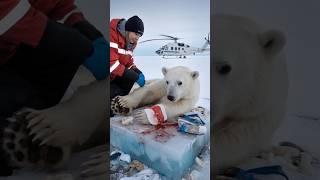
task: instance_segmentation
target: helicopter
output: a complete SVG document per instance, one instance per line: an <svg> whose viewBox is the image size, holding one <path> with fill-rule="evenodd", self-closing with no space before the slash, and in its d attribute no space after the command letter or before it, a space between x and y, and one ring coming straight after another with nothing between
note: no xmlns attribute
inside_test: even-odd
<svg viewBox="0 0 320 180"><path fill-rule="evenodd" d="M191 46L185 43L179 42L178 41L180 38L168 35L163 35L163 34L159 36L162 36L166 38L152 39L150 39L139 42L141 43L139 44L151 41L160 40L171 40L175 41L173 43L169 43L156 50L155 53L164 58L169 56L173 56L181 58L186 58L186 56L193 55L194 55L197 53L202 53L206 51L210 51L210 48L206 48L210 45L210 38L208 33L208 36L204 38L206 40L205 41L204 45L200 48L191 47Z"/></svg>

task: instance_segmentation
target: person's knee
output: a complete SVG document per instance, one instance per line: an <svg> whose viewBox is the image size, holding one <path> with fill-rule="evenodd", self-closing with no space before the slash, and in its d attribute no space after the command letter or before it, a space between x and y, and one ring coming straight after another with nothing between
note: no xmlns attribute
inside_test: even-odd
<svg viewBox="0 0 320 180"><path fill-rule="evenodd" d="M114 97L119 96L123 96L128 94L130 92L127 90L122 88L115 83L110 83L110 102Z"/></svg>
<svg viewBox="0 0 320 180"><path fill-rule="evenodd" d="M49 56L49 55L53 56L57 56L58 59L63 59L67 62L64 63L71 63L82 64L85 60L92 52L93 49L92 42L78 31L72 28L59 23L55 22L49 20L45 31L38 47L39 50L45 53Z"/></svg>

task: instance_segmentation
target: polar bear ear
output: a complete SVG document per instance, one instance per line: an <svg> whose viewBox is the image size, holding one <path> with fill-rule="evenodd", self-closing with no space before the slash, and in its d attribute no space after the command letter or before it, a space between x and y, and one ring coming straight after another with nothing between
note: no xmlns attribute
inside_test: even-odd
<svg viewBox="0 0 320 180"><path fill-rule="evenodd" d="M194 79L198 78L199 74L199 72L198 71L195 71L191 72L191 77Z"/></svg>
<svg viewBox="0 0 320 180"><path fill-rule="evenodd" d="M165 76L167 72L167 68L165 67L163 67L162 70L163 75Z"/></svg>
<svg viewBox="0 0 320 180"><path fill-rule="evenodd" d="M274 55L278 53L282 50L286 43L286 39L284 34L280 31L275 30L271 30L261 34L259 39L262 46L265 50L267 54Z"/></svg>

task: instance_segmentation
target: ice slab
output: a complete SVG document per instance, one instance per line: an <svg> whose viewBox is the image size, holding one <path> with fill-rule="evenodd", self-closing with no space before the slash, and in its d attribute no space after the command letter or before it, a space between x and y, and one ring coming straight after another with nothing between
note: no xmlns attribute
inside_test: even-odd
<svg viewBox="0 0 320 180"><path fill-rule="evenodd" d="M142 162L148 166L156 170L161 174L165 176L169 179L180 179L184 174L192 165L196 157L204 146L209 142L210 136L210 116L208 110L206 110L205 121L208 132L203 135L193 135L180 132L177 131L177 125L172 123L163 127L157 127L150 125L143 125L136 123L128 125L122 125L121 121L124 116L118 116L111 118L110 133L110 141L113 146L118 147L122 151L131 155L132 159L136 159Z"/></svg>

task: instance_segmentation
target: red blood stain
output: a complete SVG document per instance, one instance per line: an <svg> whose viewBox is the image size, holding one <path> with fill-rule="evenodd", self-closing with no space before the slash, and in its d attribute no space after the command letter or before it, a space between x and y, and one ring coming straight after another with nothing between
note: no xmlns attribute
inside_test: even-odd
<svg viewBox="0 0 320 180"><path fill-rule="evenodd" d="M171 139L169 138L174 136L174 134L170 133L168 133L165 129L169 127L177 127L178 125L178 123L162 123L155 126L149 130L143 131L142 134L144 135L154 133L155 135L154 137L155 141L163 143L169 141L167 140Z"/></svg>

